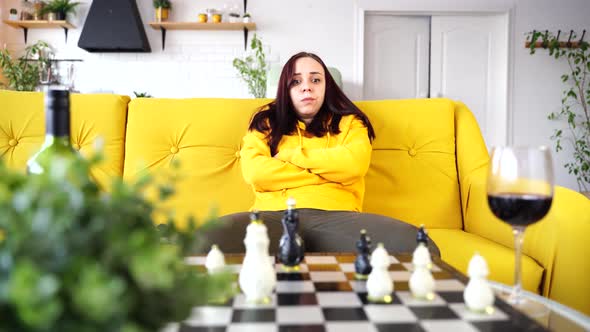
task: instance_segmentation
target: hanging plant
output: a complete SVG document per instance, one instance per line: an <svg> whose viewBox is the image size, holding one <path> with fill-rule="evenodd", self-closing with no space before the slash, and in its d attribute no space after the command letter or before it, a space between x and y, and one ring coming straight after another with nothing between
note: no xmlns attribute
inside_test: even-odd
<svg viewBox="0 0 590 332"><path fill-rule="evenodd" d="M569 69L560 77L564 85L563 96L561 100L561 109L548 115L548 120L567 120L567 129L555 129L551 137L555 144L555 152L561 152L566 144L570 146L572 155L564 165L570 174L575 176L580 191L590 191L590 185L590 54L589 44L582 40L569 45L564 42L560 42L558 38L551 33L531 32L530 54L535 54L539 44L548 51L548 55L553 57L557 61L565 61ZM572 33L571 39L577 37Z"/></svg>

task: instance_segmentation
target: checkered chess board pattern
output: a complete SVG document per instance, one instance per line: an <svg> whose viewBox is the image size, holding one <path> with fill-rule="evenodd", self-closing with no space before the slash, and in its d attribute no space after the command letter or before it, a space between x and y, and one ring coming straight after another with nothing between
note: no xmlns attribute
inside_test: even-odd
<svg viewBox="0 0 590 332"><path fill-rule="evenodd" d="M390 273L394 283L393 302L386 304L371 303L367 299L366 281L355 280L353 255L312 255L306 257L298 272L285 273L281 264L275 264L277 283L271 302L267 304L255 304L247 303L243 294L239 294L225 304L199 307L194 308L191 317L172 329L181 332L245 332L326 331L333 332L438 331L464 332L471 331L546 331L543 327L517 311L497 298L492 314L477 314L466 309L463 299L463 292L465 285L449 267L437 260L432 270L436 283L436 297L432 300L417 300L410 294L408 283L412 268L410 255L391 257ZM243 256L226 256L226 263L237 275L240 270ZM205 257L190 257L186 261L204 270ZM276 259L268 257L274 263Z"/></svg>

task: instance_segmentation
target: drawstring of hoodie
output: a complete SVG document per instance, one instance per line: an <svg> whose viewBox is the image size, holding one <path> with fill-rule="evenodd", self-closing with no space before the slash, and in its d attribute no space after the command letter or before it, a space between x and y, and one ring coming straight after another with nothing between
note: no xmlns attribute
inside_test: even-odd
<svg viewBox="0 0 590 332"><path fill-rule="evenodd" d="M298 127L300 126L296 126L299 137L299 147L302 148L303 146L303 139L300 128Z"/></svg>

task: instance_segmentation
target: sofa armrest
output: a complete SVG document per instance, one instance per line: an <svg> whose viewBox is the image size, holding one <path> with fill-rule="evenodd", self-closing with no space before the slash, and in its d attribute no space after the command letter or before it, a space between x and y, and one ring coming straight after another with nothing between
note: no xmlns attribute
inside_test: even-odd
<svg viewBox="0 0 590 332"><path fill-rule="evenodd" d="M547 216L539 222L527 228L523 245L523 253L535 259L546 270L541 290L541 294L590 315L590 261L590 205L590 200L575 191L562 187L556 186L551 208ZM466 208L464 212L465 231L475 234L512 248L514 247L513 238L510 226L502 222L491 213L487 204L485 175L479 173L465 179L468 189L466 203Z"/></svg>

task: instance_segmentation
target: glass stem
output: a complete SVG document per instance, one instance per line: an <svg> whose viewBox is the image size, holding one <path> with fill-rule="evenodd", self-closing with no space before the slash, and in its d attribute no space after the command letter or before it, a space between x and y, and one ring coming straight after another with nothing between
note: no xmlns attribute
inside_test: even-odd
<svg viewBox="0 0 590 332"><path fill-rule="evenodd" d="M513 304L517 304L521 303L522 280L521 275L521 265L522 249L522 245L525 227L523 226L513 226L513 231L515 242L515 274L514 285L510 299Z"/></svg>

